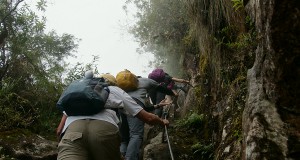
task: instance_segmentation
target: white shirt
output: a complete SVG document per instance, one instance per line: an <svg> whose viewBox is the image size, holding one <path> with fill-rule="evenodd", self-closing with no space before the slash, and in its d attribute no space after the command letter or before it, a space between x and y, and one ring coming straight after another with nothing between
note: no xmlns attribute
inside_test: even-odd
<svg viewBox="0 0 300 160"><path fill-rule="evenodd" d="M118 87L114 86L109 86L110 93L104 108L118 108L125 111L125 113L134 116L136 116L143 108L139 105L124 91ZM94 115L84 116L68 116L65 123L63 131L64 132L69 125L76 120L83 119L93 119L102 120L111 123L116 126L118 127L119 119L116 114L116 112L110 109L104 109L104 110Z"/></svg>

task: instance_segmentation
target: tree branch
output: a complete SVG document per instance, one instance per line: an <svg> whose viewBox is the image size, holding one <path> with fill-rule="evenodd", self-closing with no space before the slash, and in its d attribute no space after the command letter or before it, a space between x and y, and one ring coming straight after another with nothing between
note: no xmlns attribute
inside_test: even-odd
<svg viewBox="0 0 300 160"><path fill-rule="evenodd" d="M11 15L12 12L16 10L17 6L23 1L25 0L19 0L15 3L17 4L4 16L0 22L1 25L9 15Z"/></svg>

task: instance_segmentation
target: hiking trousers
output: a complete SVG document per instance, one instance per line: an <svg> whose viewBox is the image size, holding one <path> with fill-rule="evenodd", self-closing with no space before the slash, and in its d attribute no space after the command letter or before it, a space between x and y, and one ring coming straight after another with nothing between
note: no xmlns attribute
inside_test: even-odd
<svg viewBox="0 0 300 160"><path fill-rule="evenodd" d="M135 117L129 116L127 116L127 119L129 127L130 133L130 140L127 147L126 156L125 155L126 160L138 160L140 155L140 149L142 146L143 139L144 133L144 122L139 119Z"/></svg>
<svg viewBox="0 0 300 160"><path fill-rule="evenodd" d="M137 118L130 115L126 115L122 113L121 112L122 122L121 128L120 133L121 131L122 140L120 148L121 153L125 158L127 160L138 160L141 155L140 154L140 150L142 146L143 139L144 133L144 122ZM144 104L137 100L136 101L140 106L144 106Z"/></svg>
<svg viewBox="0 0 300 160"><path fill-rule="evenodd" d="M140 154L140 150L142 146L144 130L144 122L139 119L135 117L129 116L127 116L127 120L129 128L129 141L122 141L120 149L122 154L124 155L126 160L138 160L141 155ZM122 124L124 123L123 121ZM125 131L120 131L123 132Z"/></svg>
<svg viewBox="0 0 300 160"><path fill-rule="evenodd" d="M82 120L77 120L71 123L68 127L58 146L58 155L57 159L60 160L120 160L121 156L120 151L120 146L121 140L118 128L114 125L108 122L99 120L87 119Z"/></svg>

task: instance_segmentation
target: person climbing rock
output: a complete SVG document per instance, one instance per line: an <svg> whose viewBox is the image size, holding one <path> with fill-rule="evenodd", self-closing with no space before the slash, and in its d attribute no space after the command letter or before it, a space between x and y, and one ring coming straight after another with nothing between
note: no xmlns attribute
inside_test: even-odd
<svg viewBox="0 0 300 160"><path fill-rule="evenodd" d="M122 139L120 150L122 154L125 158L127 160L138 160L140 155L139 154L140 149L142 144L144 132L144 122L137 118L131 115L125 115L121 113L122 120L122 124L120 128ZM161 85L155 81L151 79L137 76L137 83L138 81L137 87L135 90L127 92L137 103L147 111L152 111L156 108L162 107L163 106L168 104L170 103L160 103L153 106L153 105L149 103L149 97L147 96L149 93L158 92L158 91L168 95L174 95L173 91ZM131 86L129 85L124 85L127 86ZM118 80L117 83L118 85Z"/></svg>
<svg viewBox="0 0 300 160"><path fill-rule="evenodd" d="M58 160L79 160L83 159L96 160L120 160L121 158L120 148L121 140L118 125L120 122L115 111L109 108L117 108L124 113L140 119L144 122L153 125L155 124L164 126L169 124L169 120L162 119L146 111L131 98L128 94L118 87L112 85L108 86L109 94L104 107L107 108L93 115L77 116L68 116L65 112L57 129L57 134L62 135L62 137L58 145Z"/></svg>
<svg viewBox="0 0 300 160"><path fill-rule="evenodd" d="M168 73L164 72L164 70L162 69L154 69L150 74L149 72L148 78L152 79L159 83L163 86L168 88L172 90L174 94L173 99L172 101L175 102L178 96L178 91L177 93L176 89L183 89L184 92L188 92L182 87L180 87L175 84L175 82L189 84L190 82L191 81L187 80L170 76ZM166 97L166 94L159 92L158 93L150 95L151 99L154 104L157 104L163 101L167 98L172 98L170 97ZM155 109L155 114L159 116L160 117L162 117L163 109L164 108L159 108Z"/></svg>

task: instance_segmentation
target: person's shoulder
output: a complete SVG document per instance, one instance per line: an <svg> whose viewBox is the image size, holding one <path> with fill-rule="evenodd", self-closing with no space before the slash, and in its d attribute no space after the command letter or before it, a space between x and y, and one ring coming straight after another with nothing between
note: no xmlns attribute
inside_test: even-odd
<svg viewBox="0 0 300 160"><path fill-rule="evenodd" d="M145 81L152 80L152 79L144 77L139 77L138 80L141 81Z"/></svg>
<svg viewBox="0 0 300 160"><path fill-rule="evenodd" d="M120 88L116 86L108 86L110 94L115 96L118 97L123 97L128 95L125 91Z"/></svg>
<svg viewBox="0 0 300 160"><path fill-rule="evenodd" d="M154 84L158 84L155 80L148 78L141 77L143 78L139 78L139 81L146 83Z"/></svg>
<svg viewBox="0 0 300 160"><path fill-rule="evenodd" d="M111 92L123 92L123 90L117 86L108 86L108 88L110 91Z"/></svg>

